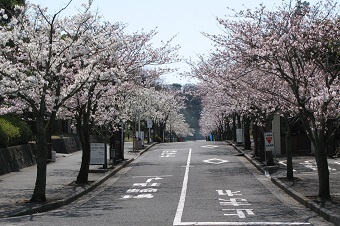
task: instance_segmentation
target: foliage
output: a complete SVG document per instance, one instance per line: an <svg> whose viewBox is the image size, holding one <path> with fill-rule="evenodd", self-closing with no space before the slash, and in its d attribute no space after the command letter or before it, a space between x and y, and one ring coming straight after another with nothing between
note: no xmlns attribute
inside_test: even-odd
<svg viewBox="0 0 340 226"><path fill-rule="evenodd" d="M155 135L154 138L154 142L162 143L160 142L162 142L162 138L157 135Z"/></svg>
<svg viewBox="0 0 340 226"><path fill-rule="evenodd" d="M25 5L25 0L0 0L0 9L4 9L4 13L5 15L0 16L0 24L9 23L9 22L13 15L17 15L20 13L20 9L18 12L17 9L15 7L16 5L20 5L21 6Z"/></svg>
<svg viewBox="0 0 340 226"><path fill-rule="evenodd" d="M235 11L233 17L216 19L224 30L222 35L204 34L214 42L216 50L206 58L202 56L197 64L192 64L192 75L201 81L200 93L202 97L203 109L200 122L205 134L223 125L222 121L226 116L235 114L255 117L258 123L265 124L273 113L277 113L291 117L298 117L302 121L307 134L314 147L319 176L319 196L326 199L330 199L329 184L329 174L326 150L326 143L331 137L326 136L328 120L340 118L340 76L338 56L339 51L339 32L340 28L339 13L339 6L335 0L328 0L319 2L312 6L305 2L285 0L282 5L270 10L262 5L254 10Z"/></svg>
<svg viewBox="0 0 340 226"><path fill-rule="evenodd" d="M83 4L76 15L69 17L62 18L61 13L68 5L53 15L49 15L47 9L38 5L30 4L17 8L21 13L14 15L9 22L4 24L0 32L0 92L1 100L0 113L31 111L35 120L37 143L37 165L38 171L34 192L30 202L42 202L46 201L47 136L54 121L58 117L66 119L75 119L77 130L83 146L83 155L81 169L76 182L87 182L90 154L89 146L91 131L95 128L102 128L107 127L115 129L118 123L124 123L140 114L142 119L151 118L155 124L159 123L165 129L169 116L175 120L171 124L176 133L186 134L190 133L190 129L179 112L183 105L182 100L173 93L162 90L157 91L149 88L160 75L174 71L167 64L178 61L177 54L178 46L171 46L172 39L155 48L151 42L157 33L156 30L136 32L129 34L124 33L125 24L104 22L96 12L91 11L92 0L87 4ZM7 17L5 12L1 9L0 16Z"/></svg>
<svg viewBox="0 0 340 226"><path fill-rule="evenodd" d="M32 137L32 132L26 123L19 118L19 117L11 115L3 115L5 116L0 116L0 146L2 147L15 146L13 145L23 144L27 143Z"/></svg>

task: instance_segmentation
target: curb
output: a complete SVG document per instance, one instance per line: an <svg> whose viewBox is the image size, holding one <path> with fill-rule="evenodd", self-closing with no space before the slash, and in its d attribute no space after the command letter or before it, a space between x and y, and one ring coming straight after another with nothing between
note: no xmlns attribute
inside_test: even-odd
<svg viewBox="0 0 340 226"><path fill-rule="evenodd" d="M129 159L125 161L114 169L108 174L102 177L93 184L86 188L82 191L68 198L62 200L44 204L38 207L34 207L28 210L21 211L15 212L17 211L14 211L10 214L1 218L19 217L18 216L30 215L38 213L47 212L61 207L67 205L83 196L84 195L92 191L96 188L102 184L112 176L118 172L126 166L135 160L147 151L152 147L158 143L155 142L150 145L140 152L136 157Z"/></svg>
<svg viewBox="0 0 340 226"><path fill-rule="evenodd" d="M322 217L326 220L336 225L340 225L340 216L325 208L310 200L304 196L300 193L288 187L283 183L276 178L272 177L269 176L269 177L273 183L292 197L297 201L314 212ZM265 169L260 165L258 161L253 161L253 159L249 155L244 153L242 150L232 143L231 142L227 142L227 144L232 146L239 152L244 155L246 159L256 167L262 174L266 173Z"/></svg>
<svg viewBox="0 0 340 226"><path fill-rule="evenodd" d="M301 194L288 187L283 183L276 178L271 178L271 181L280 188L285 191L285 192L296 200L300 203L314 212L321 216L326 220L336 225L340 225L340 216L339 216L331 211L321 206L310 200Z"/></svg>

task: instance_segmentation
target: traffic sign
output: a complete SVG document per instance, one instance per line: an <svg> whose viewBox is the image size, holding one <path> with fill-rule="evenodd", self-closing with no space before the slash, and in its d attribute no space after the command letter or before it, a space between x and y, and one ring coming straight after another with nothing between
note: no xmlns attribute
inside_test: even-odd
<svg viewBox="0 0 340 226"><path fill-rule="evenodd" d="M274 151L274 141L273 132L267 132L264 134L265 146L265 150L268 151Z"/></svg>

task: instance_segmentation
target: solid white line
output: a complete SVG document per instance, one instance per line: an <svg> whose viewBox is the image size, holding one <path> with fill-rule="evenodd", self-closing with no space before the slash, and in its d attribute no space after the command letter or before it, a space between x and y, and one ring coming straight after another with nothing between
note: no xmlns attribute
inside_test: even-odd
<svg viewBox="0 0 340 226"><path fill-rule="evenodd" d="M191 150L190 148L189 152L186 166L184 178L182 188L181 194L177 209L173 225L180 225L183 213L186 196L187 188L189 173L191 157L192 148Z"/></svg>
<svg viewBox="0 0 340 226"><path fill-rule="evenodd" d="M283 222L182 222L173 225L179 226L190 225L204 225L208 226L212 225L229 226L241 226L250 225L254 226L273 225L283 225L287 226L298 225L296 226L305 225L310 225L310 223L298 222L293 222L289 223Z"/></svg>

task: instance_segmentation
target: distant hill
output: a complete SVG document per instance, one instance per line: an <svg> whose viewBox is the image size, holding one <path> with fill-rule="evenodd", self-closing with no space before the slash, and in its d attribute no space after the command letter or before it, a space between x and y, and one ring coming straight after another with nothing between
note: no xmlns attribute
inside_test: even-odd
<svg viewBox="0 0 340 226"><path fill-rule="evenodd" d="M195 130L194 136L190 137L186 137L186 140L200 140L205 139L200 133L200 128L199 123L201 108L201 99L198 97L194 95L195 91L197 90L197 86L193 84L187 84L183 86L182 91L183 95L187 98L185 98L186 109L184 109L182 113L183 113L186 119L186 121L190 126L192 128Z"/></svg>

